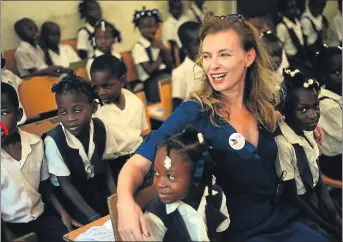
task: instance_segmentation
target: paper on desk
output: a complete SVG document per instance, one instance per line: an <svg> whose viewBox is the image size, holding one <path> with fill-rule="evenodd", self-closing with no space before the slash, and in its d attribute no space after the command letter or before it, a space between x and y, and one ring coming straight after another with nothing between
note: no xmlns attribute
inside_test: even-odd
<svg viewBox="0 0 343 242"><path fill-rule="evenodd" d="M92 227L85 232L76 237L75 241L115 241L114 236L111 220L109 219L108 221L101 226L96 226Z"/></svg>

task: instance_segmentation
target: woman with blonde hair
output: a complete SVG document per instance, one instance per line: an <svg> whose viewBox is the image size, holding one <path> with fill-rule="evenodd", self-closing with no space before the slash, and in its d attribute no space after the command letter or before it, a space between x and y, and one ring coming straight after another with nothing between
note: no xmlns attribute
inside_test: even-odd
<svg viewBox="0 0 343 242"><path fill-rule="evenodd" d="M238 14L234 14L223 17L212 17L206 20L200 32L200 43L198 64L202 66L206 74L203 78L201 88L190 95L189 100L182 103L164 123L159 130L152 131L139 148L134 156L127 161L120 174L118 185L118 228L121 238L125 241L142 241L144 237L148 237L155 231L147 231L146 221L140 207L135 203L134 194L148 172L155 157L157 144L168 137L180 132L185 128L187 124L191 124L209 140L212 148L211 154L216 164L214 171L216 181L222 188L227 198L227 205L231 221L230 226L225 236L225 241L245 241L249 240L260 241L268 240L273 241L281 240L294 241L326 241L327 238L296 220L297 211L281 202L279 198L282 177L277 177L275 170L275 161L277 157L277 146L274 139L273 131L275 130L278 117L274 109L280 98L277 86L277 81L272 71L270 58L257 31ZM159 193L167 194L171 188L160 183L156 188ZM172 176L175 180L179 178Z"/></svg>

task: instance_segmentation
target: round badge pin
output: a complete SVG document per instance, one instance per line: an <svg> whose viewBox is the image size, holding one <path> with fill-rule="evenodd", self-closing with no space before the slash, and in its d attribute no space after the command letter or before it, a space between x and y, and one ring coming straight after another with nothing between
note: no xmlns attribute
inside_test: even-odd
<svg viewBox="0 0 343 242"><path fill-rule="evenodd" d="M240 150L244 147L245 143L245 138L239 133L234 133L230 135L229 140L229 145L235 150Z"/></svg>

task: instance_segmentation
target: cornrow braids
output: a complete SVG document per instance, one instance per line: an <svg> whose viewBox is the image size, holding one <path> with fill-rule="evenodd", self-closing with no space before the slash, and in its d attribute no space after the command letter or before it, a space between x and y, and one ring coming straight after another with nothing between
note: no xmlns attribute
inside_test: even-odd
<svg viewBox="0 0 343 242"><path fill-rule="evenodd" d="M300 88L308 90L313 90L317 96L320 90L320 85L318 81L316 79L307 77L299 70L297 69L293 70L289 69L284 69L283 72L284 79L281 85L283 85L283 91L285 92L285 96L284 100L280 103L277 109L283 112L285 112L287 108L289 103L294 99L291 94L294 90Z"/></svg>
<svg viewBox="0 0 343 242"><path fill-rule="evenodd" d="M102 29L100 30L105 31L106 28L110 28L111 30L112 36L114 40L115 44L116 42L120 43L122 41L121 32L112 24L102 19L99 21L98 21L94 27L94 30L97 31L98 29Z"/></svg>
<svg viewBox="0 0 343 242"><path fill-rule="evenodd" d="M86 96L87 96L89 103L93 103L95 100L99 100L100 105L104 105L103 104L98 94L98 89L88 81L87 81L81 77L76 75L75 72L71 71L72 72L62 75L59 82L55 84L53 84L51 91L57 95L60 95L68 93L77 94L75 95L82 94Z"/></svg>
<svg viewBox="0 0 343 242"><path fill-rule="evenodd" d="M155 19L156 23L161 23L162 21L161 15L158 9L147 9L146 10L145 5L141 11L138 11L136 10L133 16L133 22L135 26L135 27L139 27L140 20L149 17L151 17Z"/></svg>

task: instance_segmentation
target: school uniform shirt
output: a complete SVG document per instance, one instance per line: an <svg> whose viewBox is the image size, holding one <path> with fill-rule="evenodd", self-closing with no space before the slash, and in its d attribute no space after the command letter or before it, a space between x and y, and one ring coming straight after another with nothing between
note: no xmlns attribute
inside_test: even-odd
<svg viewBox="0 0 343 242"><path fill-rule="evenodd" d="M89 33L84 29L80 29L77 34L77 44L76 49L79 50L83 50L88 52L88 58L91 58L94 54L94 46L93 48L92 43L89 39ZM87 22L85 26L84 26L89 32L93 34L94 32L94 27L88 23Z"/></svg>
<svg viewBox="0 0 343 242"><path fill-rule="evenodd" d="M122 93L125 99L125 108L122 110L114 104L105 104L99 107L97 111L93 116L101 119L108 128L109 133L116 140L117 146L116 152L115 156L111 157L113 159L117 157L134 153L139 146L143 140L141 136L141 132L148 129L148 125L146 119L146 115L144 105L140 99L135 95L131 92L126 89L122 88Z"/></svg>
<svg viewBox="0 0 343 242"><path fill-rule="evenodd" d="M283 119L279 123L279 127L281 131L282 135L276 136L276 141L278 148L278 156L276 164L276 170L279 177L283 171L287 171L284 179L285 181L295 179L297 190L298 195L305 194L306 190L301 178L299 170L297 164L297 159L293 144L298 144L303 148L309 163L310 170L313 178L313 187L317 184L319 177L319 171L318 167L317 160L319 156L319 149L313 135L313 131L304 131L304 135L306 138L298 136L287 124Z"/></svg>
<svg viewBox="0 0 343 242"><path fill-rule="evenodd" d="M301 26L300 22L296 19L295 23L290 20L286 17L283 17L283 24L282 22L278 24L276 28L276 32L277 36L283 44L283 47L287 55L292 56L296 55L297 54L297 50L293 43L287 28L292 29L293 29L301 45L304 45L304 40Z"/></svg>
<svg viewBox="0 0 343 242"><path fill-rule="evenodd" d="M303 14L300 21L301 21L302 29L303 29L303 33L307 38L307 43L311 45L315 43L317 41L318 37L316 30L317 31L322 31L323 27L323 22L322 24L323 18L322 14L317 17L314 17L311 12L307 9ZM316 29L313 29L313 27L311 21L312 21Z"/></svg>
<svg viewBox="0 0 343 242"><path fill-rule="evenodd" d="M193 21L201 23L205 22L204 21L206 16L206 12L207 12L203 5L203 7L202 11L194 2L190 2L189 8L186 12L186 14L188 21Z"/></svg>
<svg viewBox="0 0 343 242"><path fill-rule="evenodd" d="M51 58L53 65L57 65L60 66L67 68L69 67L70 63L81 61L80 57L78 55L73 48L69 45L64 44L60 44L59 47L59 54L49 49L49 54Z"/></svg>
<svg viewBox="0 0 343 242"><path fill-rule="evenodd" d="M185 99L189 96L190 92L194 91L199 87L200 87L201 82L200 81L202 76L205 75L204 70L199 66L195 64L195 62L188 57L186 57L184 61L176 68L172 71L172 97L174 98Z"/></svg>
<svg viewBox="0 0 343 242"><path fill-rule="evenodd" d="M151 50L152 60L155 61L159 58L160 53L160 49L151 46L151 42L142 36L141 36L138 42L137 42L132 50L132 56L134 60L136 67L138 79L143 82L145 81L149 78L149 74L145 71L141 64L147 62L149 62L149 57L147 53L146 48L150 48ZM163 63L159 66L159 70L162 70L166 68L166 65Z"/></svg>
<svg viewBox="0 0 343 242"><path fill-rule="evenodd" d="M18 98L19 102L19 107L23 109L23 115L22 119L16 124L20 125L24 124L26 122L27 118L25 111L20 101L18 93L19 86L21 85L22 81L23 80L9 70L5 69L2 69L2 79L1 81L9 84L14 87L17 93Z"/></svg>
<svg viewBox="0 0 343 242"><path fill-rule="evenodd" d="M5 222L16 223L27 223L36 219L44 212L44 204L42 201L41 195L38 191L40 182L49 179L49 174L47 164L44 155L44 148L42 140L37 136L18 129L21 139L22 151L21 160L17 161L7 153L4 149L0 148L1 160L1 217Z"/></svg>
<svg viewBox="0 0 343 242"><path fill-rule="evenodd" d="M62 156L53 138L48 136L44 139L45 149L45 153L50 175L51 175L50 180L54 186L59 186L57 176L70 176L71 174L67 166L64 161ZM85 170L88 175L88 179L94 177L94 172L92 164L90 162L94 152L95 144L93 140L94 132L94 128L93 121L91 121L90 126L90 136L89 141L88 152L87 154L80 140L73 135L67 130L62 126L68 146L73 149L78 149L80 157L83 161ZM106 143L104 153L102 159L111 158L116 152L117 144L112 135L108 131L108 129L105 125L106 131Z"/></svg>
<svg viewBox="0 0 343 242"><path fill-rule="evenodd" d="M15 57L17 65L18 70L21 76L29 75L31 73L27 70L34 68L38 70L46 69L48 66L45 62L44 53L42 49L37 45L36 44L36 48L27 42L23 41L22 40L19 46L16 50L15 53Z"/></svg>
<svg viewBox="0 0 343 242"><path fill-rule="evenodd" d="M177 210L178 210L187 228L187 230L193 242L194 241L210 241L207 234L207 230L205 207L207 203L206 201L206 197L208 194L208 187L206 187L203 195L200 202L198 209L196 210L191 206L185 203L180 200L170 204L166 204L166 213L169 214ZM146 211L144 215L146 219L147 225L151 235L150 237L144 237L144 241L163 241L164 236L167 230L167 229L161 219L153 213ZM221 206L219 210L221 213L227 217L216 229L217 232L222 232L226 230L229 226L230 222L228 211L226 205L226 198L223 192ZM217 191L213 190L213 195L217 194Z"/></svg>
<svg viewBox="0 0 343 242"><path fill-rule="evenodd" d="M97 49L95 49L94 54L90 59L89 58L86 64L86 69L89 79L90 81L91 79L91 77L90 72L91 66L93 62L96 57L104 55L105 53ZM121 60L122 60L122 56L118 53L113 50L111 54L117 58Z"/></svg>
<svg viewBox="0 0 343 242"><path fill-rule="evenodd" d="M323 130L325 135L325 138L323 142L319 147L321 154L332 157L337 155L342 154L342 96L337 95L337 94L323 88L322 88L318 98L329 97L320 101L320 116L319 123Z"/></svg>
<svg viewBox="0 0 343 242"><path fill-rule="evenodd" d="M185 15L181 15L178 20L171 15L167 18L167 20L163 22L162 29L162 40L165 45L166 43L167 45L168 41L172 40L176 42L178 47L181 48L182 46L181 42L178 35L178 30L180 26L188 20L186 16Z"/></svg>

